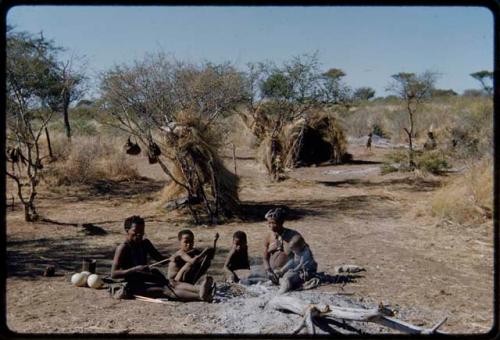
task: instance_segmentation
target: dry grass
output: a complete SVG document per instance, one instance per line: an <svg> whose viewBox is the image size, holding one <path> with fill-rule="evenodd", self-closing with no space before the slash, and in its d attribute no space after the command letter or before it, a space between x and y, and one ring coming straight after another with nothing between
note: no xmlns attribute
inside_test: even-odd
<svg viewBox="0 0 500 340"><path fill-rule="evenodd" d="M432 201L432 210L434 214L442 218L450 219L462 224L473 223L485 218L491 218L491 213L493 206L493 166L492 159L487 157L469 168L463 175L454 178L435 194Z"/></svg>
<svg viewBox="0 0 500 340"><path fill-rule="evenodd" d="M61 185L90 184L98 180L128 180L135 179L139 177L137 170L131 163L121 146L122 141L118 139L114 138L105 139L99 136L93 137L73 137L70 144L64 136L60 135L53 139L52 144L54 153L59 159L50 165L44 175L44 179L49 183L56 186Z"/></svg>
<svg viewBox="0 0 500 340"><path fill-rule="evenodd" d="M416 143L425 143L428 129L432 128L439 145L451 145L452 132L456 130L465 136L467 140L477 139L477 150L472 150L473 153L484 155L492 146L493 101L489 98L449 97L451 98L437 98L421 105L415 115ZM406 143L406 135L402 128L408 125L408 117L403 105L396 105L392 103L368 102L353 109L349 114L342 117L342 124L348 135L359 137L368 134L375 125L379 126L389 137L394 143Z"/></svg>

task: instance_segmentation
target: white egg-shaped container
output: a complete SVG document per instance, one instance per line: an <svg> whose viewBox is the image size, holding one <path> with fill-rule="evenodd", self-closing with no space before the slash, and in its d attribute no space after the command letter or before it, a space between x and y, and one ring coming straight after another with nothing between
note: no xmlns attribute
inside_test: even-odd
<svg viewBox="0 0 500 340"><path fill-rule="evenodd" d="M92 274L88 276L87 280L87 284L90 288L97 289L101 288L103 284L103 282L100 276L96 274Z"/></svg>
<svg viewBox="0 0 500 340"><path fill-rule="evenodd" d="M81 273L74 273L71 278L71 282L74 286L81 287L85 286L86 285L87 277L86 275L82 275Z"/></svg>

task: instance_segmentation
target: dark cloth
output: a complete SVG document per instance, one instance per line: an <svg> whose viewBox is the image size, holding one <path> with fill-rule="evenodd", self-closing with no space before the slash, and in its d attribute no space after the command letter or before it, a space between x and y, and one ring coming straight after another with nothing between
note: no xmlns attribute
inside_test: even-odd
<svg viewBox="0 0 500 340"><path fill-rule="evenodd" d="M250 269L250 267L248 258L248 254L247 252L243 252L237 253L239 252L234 252L231 256L229 260L228 267L228 269L232 271L242 269Z"/></svg>

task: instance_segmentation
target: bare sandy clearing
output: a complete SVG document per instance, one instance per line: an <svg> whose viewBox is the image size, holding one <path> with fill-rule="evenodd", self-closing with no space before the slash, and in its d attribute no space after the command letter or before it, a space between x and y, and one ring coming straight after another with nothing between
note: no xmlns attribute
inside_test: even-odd
<svg viewBox="0 0 500 340"><path fill-rule="evenodd" d="M311 246L319 265L319 271L332 272L335 266L346 263L354 263L367 268L367 272L344 286L352 302L372 306L382 301L398 308L402 319L418 325L430 326L443 316L449 317L442 331L462 333L488 332L493 323L493 229L491 223L468 227L448 223L429 216L428 199L441 184L440 177L417 177L405 174L380 175L373 171L362 171L375 167L385 151L376 149L370 154L358 146L349 151L365 163L304 168L291 171L288 180L272 184L252 158L244 154L237 160L238 174L242 176L240 198L246 208L264 212L268 207L284 204L290 207L293 218L285 224L301 232ZM137 301L118 301L110 299L105 291L71 287L67 280L70 274L80 268L82 257L86 256L98 259L98 272L108 274L114 247L123 240L122 225L124 218L132 214L140 214L146 217L147 235L164 253L172 253L176 246L176 234L182 228L191 226L189 219L174 212L166 214L157 206L156 197L165 180L156 167L140 165L140 171L144 178L137 182L102 183L101 187L89 192L87 188L59 189L40 193L40 209L46 217L65 223L94 223L109 232L104 236L86 236L75 227L42 223L28 224L23 221L20 207L7 215L8 255L7 305L8 326L16 332L69 333L201 333L254 332L255 324L238 325L229 317L241 302L212 304L190 303L180 310L178 302L158 305ZM211 227L193 227L198 246L209 246L216 231L221 235L212 273L220 279L220 268L230 245L232 232L240 229L248 233L250 254L253 265L260 264L261 245L266 229L263 218ZM294 328L287 325L298 316L289 315L281 328L269 324L263 325L262 332L289 332ZM47 279L39 275L46 264L56 262L59 276ZM340 288L340 284L331 284L303 294L337 293ZM136 312L141 313L141 323L136 322L132 316ZM228 167L232 168L232 158L227 158ZM366 331L379 332L384 330L373 328Z"/></svg>

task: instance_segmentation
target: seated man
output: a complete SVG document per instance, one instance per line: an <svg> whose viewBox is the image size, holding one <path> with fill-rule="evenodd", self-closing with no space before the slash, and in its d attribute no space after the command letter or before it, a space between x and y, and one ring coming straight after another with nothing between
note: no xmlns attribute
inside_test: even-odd
<svg viewBox="0 0 500 340"><path fill-rule="evenodd" d="M194 247L194 235L192 231L185 228L178 233L179 249L173 256L173 260L169 263L167 276L169 280L177 282L184 282L194 284L201 280L203 275L207 272L215 253L215 248L206 248L201 251L195 248Z"/></svg>
<svg viewBox="0 0 500 340"><path fill-rule="evenodd" d="M114 279L123 279L126 283L126 289L128 293L123 297L132 297L132 295L143 295L151 297L166 297L186 301L193 301L198 300L211 301L213 297L213 279L207 276L200 285L194 285L186 283L172 282L166 279L160 271L156 269L152 269L147 265L148 261L148 256L157 261L165 260L167 258L160 254L148 239L143 239L145 227L144 219L139 216L131 216L125 220L124 227L126 234L126 240L120 245L116 249L111 271L111 277Z"/></svg>

